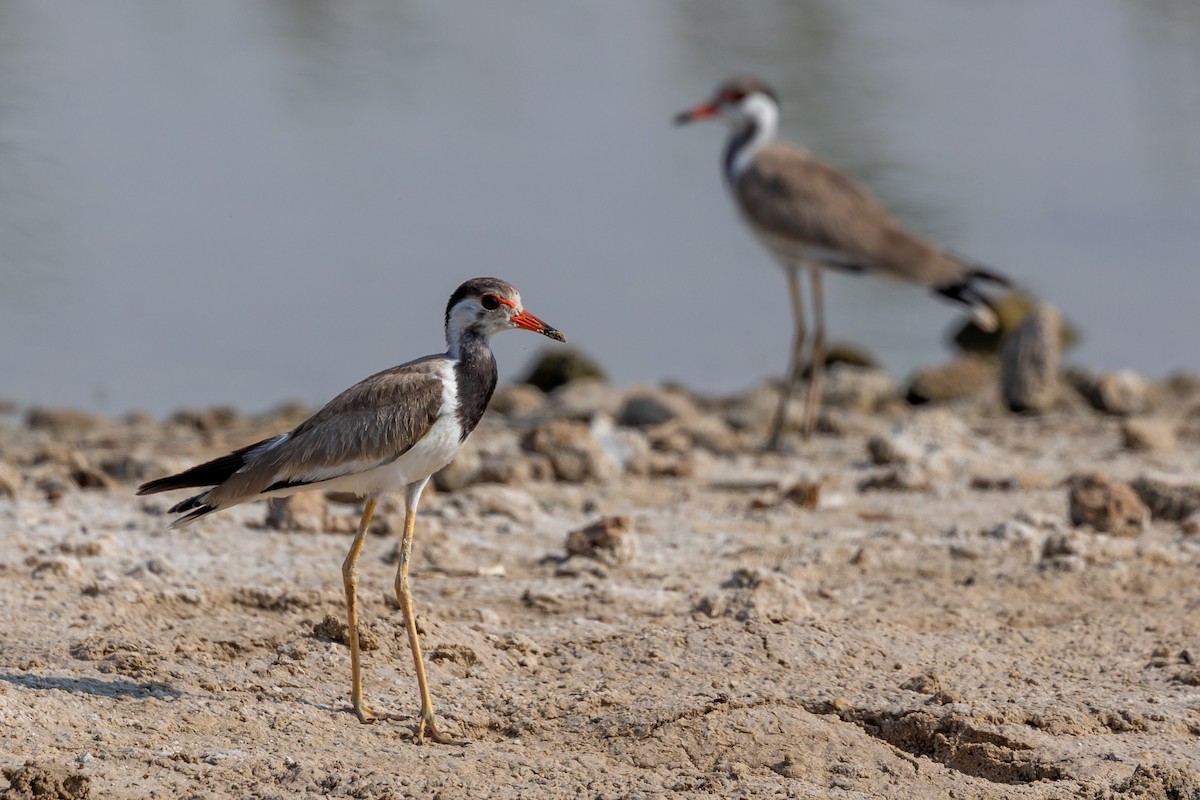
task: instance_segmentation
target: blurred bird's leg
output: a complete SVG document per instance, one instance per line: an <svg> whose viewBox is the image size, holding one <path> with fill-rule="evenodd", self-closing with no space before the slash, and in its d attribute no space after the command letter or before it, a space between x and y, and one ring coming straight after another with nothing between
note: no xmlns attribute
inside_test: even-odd
<svg viewBox="0 0 1200 800"><path fill-rule="evenodd" d="M812 297L815 326L815 331L812 346L810 376L807 388L802 426L802 434L805 439L809 438L814 431L820 406L825 357L826 340L821 268L815 266L810 268L812 287Z"/></svg>
<svg viewBox="0 0 1200 800"><path fill-rule="evenodd" d="M766 444L764 449L771 450L778 449L783 428L786 422L788 404L795 386L801 378L803 370L806 327L799 266L787 265L785 269L794 319L794 335L790 355L788 369L782 386L776 411Z"/></svg>

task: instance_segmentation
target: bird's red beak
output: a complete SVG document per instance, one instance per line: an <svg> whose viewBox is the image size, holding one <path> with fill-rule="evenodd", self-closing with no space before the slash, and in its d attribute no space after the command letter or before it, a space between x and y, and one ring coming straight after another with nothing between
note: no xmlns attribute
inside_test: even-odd
<svg viewBox="0 0 1200 800"><path fill-rule="evenodd" d="M717 105L711 102L707 102L681 112L674 117L674 124L680 125L699 120L707 119L716 116L719 112Z"/></svg>
<svg viewBox="0 0 1200 800"><path fill-rule="evenodd" d="M556 329L550 326L532 314L527 311L523 310L511 317L511 321L517 326L524 329L536 332L555 340L562 342L566 342L565 336Z"/></svg>

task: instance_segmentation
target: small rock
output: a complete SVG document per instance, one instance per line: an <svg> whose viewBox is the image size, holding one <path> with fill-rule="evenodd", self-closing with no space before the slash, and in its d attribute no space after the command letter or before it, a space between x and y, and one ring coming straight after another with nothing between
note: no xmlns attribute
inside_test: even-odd
<svg viewBox="0 0 1200 800"><path fill-rule="evenodd" d="M693 477L696 472L696 462L693 456L654 452L650 454L648 471L649 475L659 477L688 478Z"/></svg>
<svg viewBox="0 0 1200 800"><path fill-rule="evenodd" d="M740 438L722 417L712 413L695 413L676 421L677 431L687 438L692 447L704 449L717 454L731 454L740 447Z"/></svg>
<svg viewBox="0 0 1200 800"><path fill-rule="evenodd" d="M556 418L584 421L588 421L598 414L605 414L615 417L620 408L621 396L598 378L586 378L573 381L551 392L547 399L547 412Z"/></svg>
<svg viewBox="0 0 1200 800"><path fill-rule="evenodd" d="M1073 526L1089 525L1098 531L1121 536L1136 536L1145 528L1150 518L1150 511L1129 485L1110 480L1097 473L1073 475L1069 480L1069 515Z"/></svg>
<svg viewBox="0 0 1200 800"><path fill-rule="evenodd" d="M923 492L930 490L933 484L928 473L922 468L912 464L907 464L864 478L856 483L856 490L863 493L875 491Z"/></svg>
<svg viewBox="0 0 1200 800"><path fill-rule="evenodd" d="M928 403L944 403L979 394L994 385L996 378L996 370L992 365L978 358L962 357L944 365L926 368L917 372L912 378L905 397L909 403L916 405Z"/></svg>
<svg viewBox="0 0 1200 800"><path fill-rule="evenodd" d="M4 461L0 461L0 494L11 498L15 498L22 487L23 481L21 473L16 467Z"/></svg>
<svg viewBox="0 0 1200 800"><path fill-rule="evenodd" d="M22 767L4 767L2 773L9 785L3 793L3 797L15 800L87 800L92 797L90 779L66 766L42 764L27 760Z"/></svg>
<svg viewBox="0 0 1200 800"><path fill-rule="evenodd" d="M527 451L545 456L550 462L556 479L566 482L580 482L590 479L610 479L620 474L621 466L606 453L594 436L588 424L569 420L553 420L530 431L522 441L522 447Z"/></svg>
<svg viewBox="0 0 1200 800"><path fill-rule="evenodd" d="M1016 413L1041 413L1050 409L1058 393L1058 375L1061 356L1061 315L1054 307L1040 303L1012 332L1005 340L1001 353L1000 372L1001 394L1008 408Z"/></svg>
<svg viewBox="0 0 1200 800"><path fill-rule="evenodd" d="M315 624L312 631L314 637L345 645L349 645L349 625L332 615L326 615L321 622ZM364 626L360 623L358 627L359 647L364 652L378 650L380 646L380 639L374 632Z"/></svg>
<svg viewBox="0 0 1200 800"><path fill-rule="evenodd" d="M810 616L812 609L796 581L783 573L756 569L738 569L728 580L721 584L722 593L706 595L695 604L695 611L711 617L730 616L742 621L755 620L779 623Z"/></svg>
<svg viewBox="0 0 1200 800"><path fill-rule="evenodd" d="M170 418L170 422L192 428L200 432L212 432L230 428L246 422L244 415L235 408L223 406L217 406L204 409L186 409L178 411Z"/></svg>
<svg viewBox="0 0 1200 800"><path fill-rule="evenodd" d="M533 416L544 408L546 404L545 392L529 384L515 384L502 387L496 391L489 405L489 410L508 417L515 417L520 418Z"/></svg>
<svg viewBox="0 0 1200 800"><path fill-rule="evenodd" d="M627 395L616 418L618 425L642 428L657 426L674 419L681 415L695 411L694 405L683 395L670 393L660 390L648 389L635 392Z"/></svg>
<svg viewBox="0 0 1200 800"><path fill-rule="evenodd" d="M937 674L932 672L928 672L913 677L901 684L899 688L921 694L931 695L943 690L941 680Z"/></svg>
<svg viewBox="0 0 1200 800"><path fill-rule="evenodd" d="M1124 448L1133 451L1166 452L1174 451L1176 444L1175 425L1164 419L1145 417L1133 417L1125 420L1122 425L1122 439Z"/></svg>
<svg viewBox="0 0 1200 800"><path fill-rule="evenodd" d="M768 383L740 396L729 398L721 412L724 421L734 430L754 434L764 434L772 419L772 415L779 399L779 387ZM799 405L793 402L791 406Z"/></svg>
<svg viewBox="0 0 1200 800"><path fill-rule="evenodd" d="M644 475L649 471L651 445L645 434L639 430L627 427L617 428L607 414L598 414L592 420L590 425L591 433L605 454L628 473Z"/></svg>
<svg viewBox="0 0 1200 800"><path fill-rule="evenodd" d="M1063 572L1081 572L1086 568L1087 564L1086 558L1074 533L1056 532L1049 535L1042 544L1040 563L1043 567L1048 567Z"/></svg>
<svg viewBox="0 0 1200 800"><path fill-rule="evenodd" d="M630 563L636 555L636 541L633 535L631 518L625 516L608 516L600 519L584 528L573 531L568 534L565 548L568 556L584 556L612 566Z"/></svg>
<svg viewBox="0 0 1200 800"><path fill-rule="evenodd" d="M157 474L157 465L150 461L125 454L105 458L99 462L99 468L107 475L116 481L128 483L138 483L146 481Z"/></svg>
<svg viewBox="0 0 1200 800"><path fill-rule="evenodd" d="M1082 373L1077 373L1071 376L1073 386L1094 409L1105 413L1122 416L1147 413L1153 408L1155 401L1151 387L1146 380L1136 373L1127 370L1093 376Z"/></svg>
<svg viewBox="0 0 1200 800"><path fill-rule="evenodd" d="M814 510L818 507L821 487L820 482L798 481L783 493L782 499L808 510Z"/></svg>
<svg viewBox="0 0 1200 800"><path fill-rule="evenodd" d="M76 433L95 429L104 425L108 422L104 417L75 409L64 409L35 407L29 411L26 418L26 424L29 428L37 430L46 430L60 434Z"/></svg>
<svg viewBox="0 0 1200 800"><path fill-rule="evenodd" d="M1173 521L1181 521L1200 514L1200 485L1192 484L1177 484L1142 476L1132 482L1131 487L1138 497L1150 510L1152 518Z"/></svg>
<svg viewBox="0 0 1200 800"><path fill-rule="evenodd" d="M570 348L554 348L543 352L536 360L529 373L522 381L547 393L569 383L583 379L597 379L602 382L607 381L604 372L597 362L577 350Z"/></svg>
<svg viewBox="0 0 1200 800"><path fill-rule="evenodd" d="M274 498L268 501L267 515L264 522L264 526L271 529L286 531L321 532L325 530L328 512L328 502L321 492L309 491L282 498Z"/></svg>
<svg viewBox="0 0 1200 800"><path fill-rule="evenodd" d="M470 488L463 494L464 503L473 508L475 514L500 514L522 524L532 524L541 514L541 508L529 493L517 488L493 484L481 484Z"/></svg>
<svg viewBox="0 0 1200 800"><path fill-rule="evenodd" d="M838 341L830 344L826 350L825 359L825 366L828 371L835 367L866 368L879 368L880 364L868 350L854 343L845 341ZM810 377L809 370L805 370L805 378Z"/></svg>
<svg viewBox="0 0 1200 800"><path fill-rule="evenodd" d="M944 409L921 411L897 423L885 434L871 437L867 442L868 452L874 464L881 465L914 465L937 459L938 455L957 449L970 439L970 431L960 417Z"/></svg>
<svg viewBox="0 0 1200 800"><path fill-rule="evenodd" d="M840 365L826 371L821 391L822 407L864 413L872 413L900 399L900 389L887 370L876 367Z"/></svg>

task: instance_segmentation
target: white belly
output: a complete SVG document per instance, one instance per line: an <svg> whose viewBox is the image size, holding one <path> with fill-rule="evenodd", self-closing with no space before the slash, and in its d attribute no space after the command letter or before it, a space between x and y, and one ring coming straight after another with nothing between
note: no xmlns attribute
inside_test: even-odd
<svg viewBox="0 0 1200 800"><path fill-rule="evenodd" d="M405 486L424 479L449 464L461 449L460 437L461 431L455 412L452 408L449 414L443 413L423 438L395 461L367 471L339 477L302 487L302 490L314 489L348 491L365 496L402 490Z"/></svg>

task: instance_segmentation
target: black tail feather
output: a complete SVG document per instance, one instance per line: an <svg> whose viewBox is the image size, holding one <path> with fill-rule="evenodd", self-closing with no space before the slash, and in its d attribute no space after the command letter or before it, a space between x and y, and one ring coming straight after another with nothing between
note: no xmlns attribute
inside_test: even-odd
<svg viewBox="0 0 1200 800"><path fill-rule="evenodd" d="M998 326L998 316L989 299L972 286L969 278L959 282L935 287L934 292L967 308L977 326L988 331L995 331Z"/></svg>
<svg viewBox="0 0 1200 800"><path fill-rule="evenodd" d="M1007 276L989 269L973 265L967 277L967 281L976 280L992 283L1005 288L1013 287L1013 282Z"/></svg>
<svg viewBox="0 0 1200 800"><path fill-rule="evenodd" d="M180 513L191 510L204 505L202 498L207 495L207 491L189 498L176 504L169 509L167 513Z"/></svg>
<svg viewBox="0 0 1200 800"><path fill-rule="evenodd" d="M983 265L972 261L952 251L945 251L951 258L959 263L966 269L966 273L962 280L963 283L969 283L975 280L994 284L1008 289L1014 285L1011 279L1001 273Z"/></svg>
<svg viewBox="0 0 1200 800"><path fill-rule="evenodd" d="M197 503L198 508L190 513L171 522L169 526L172 530L188 525L199 518L215 511L216 507L204 504Z"/></svg>
<svg viewBox="0 0 1200 800"><path fill-rule="evenodd" d="M247 454L279 437L271 437L236 450L229 454L191 468L180 473L147 482L138 487L137 495L144 495L184 488L210 487L219 485L244 466L248 461ZM178 506L171 511L184 510Z"/></svg>

